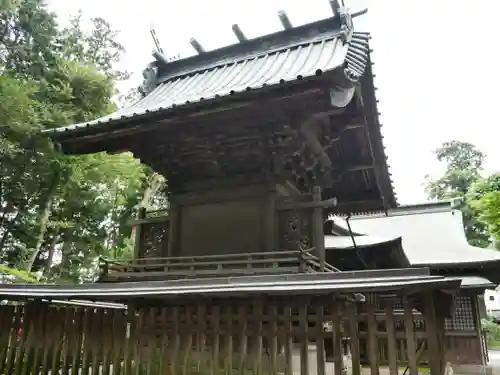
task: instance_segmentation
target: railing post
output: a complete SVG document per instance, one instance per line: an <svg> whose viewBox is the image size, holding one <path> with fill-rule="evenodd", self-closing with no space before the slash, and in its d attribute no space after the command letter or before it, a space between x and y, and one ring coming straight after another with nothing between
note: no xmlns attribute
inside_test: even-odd
<svg viewBox="0 0 500 375"><path fill-rule="evenodd" d="M135 228L134 245L134 263L140 256L143 243L142 238L143 238L142 233L142 228L143 224L141 223L137 223ZM141 220L146 218L146 210L144 207L140 207L138 213L138 219Z"/></svg>
<svg viewBox="0 0 500 375"><path fill-rule="evenodd" d="M323 272L325 271L325 259L326 255L325 252L324 233L323 231L324 225L322 208L319 205L313 209L312 216L312 231L313 243L316 249L318 256L320 264L320 271ZM321 188L318 186L313 186L313 202L321 202Z"/></svg>

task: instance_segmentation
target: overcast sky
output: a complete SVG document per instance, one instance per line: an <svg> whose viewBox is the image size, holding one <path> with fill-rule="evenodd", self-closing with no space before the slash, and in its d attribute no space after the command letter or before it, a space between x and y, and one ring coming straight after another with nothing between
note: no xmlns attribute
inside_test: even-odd
<svg viewBox="0 0 500 375"><path fill-rule="evenodd" d="M442 142L454 139L471 142L487 154L487 172L500 171L500 121L495 113L500 104L500 96L496 90L500 85L500 74L498 70L498 37L500 33L500 0L421 0L417 1L401 0L345 0L348 7L355 8L369 7L369 13L355 22L356 31L371 31L375 79L384 140L395 187L400 203L414 203L426 200L423 185L427 174L439 174L442 169L432 153ZM208 50L236 42L231 29L232 23L238 23L247 37L255 37L282 29L276 14L278 10L285 10L294 26L325 18L332 14L327 0L209 0L145 0L128 2L116 0L48 0L50 8L58 14L62 21L81 8L86 17L104 17L121 31L119 40L126 46L127 53L122 62L125 68L135 74L129 85L139 86L141 79L141 71L150 60L153 44L149 33L150 25L154 26L165 54L187 56L193 53L188 41L193 36Z"/></svg>

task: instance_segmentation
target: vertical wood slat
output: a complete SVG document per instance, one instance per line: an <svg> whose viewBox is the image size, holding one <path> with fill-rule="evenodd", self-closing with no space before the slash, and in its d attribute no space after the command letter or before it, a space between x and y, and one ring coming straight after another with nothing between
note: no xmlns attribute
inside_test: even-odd
<svg viewBox="0 0 500 375"><path fill-rule="evenodd" d="M341 319L341 306L339 300L334 300L332 308L332 317L333 331L332 333L333 337L334 359L334 369L335 375L342 375L344 367L343 359L342 342Z"/></svg>
<svg viewBox="0 0 500 375"><path fill-rule="evenodd" d="M23 318L19 320L19 327L21 334L17 337L16 348L13 370L16 372L20 370L23 363L23 359L25 355L25 350L28 343L29 346L28 336L31 335L30 330L31 326L30 322L31 314L31 309L24 305L21 313Z"/></svg>
<svg viewBox="0 0 500 375"><path fill-rule="evenodd" d="M182 375L188 375L191 371L191 357L193 341L193 328L192 309L190 305L189 305L184 308L185 320L185 324L183 342L183 356Z"/></svg>
<svg viewBox="0 0 500 375"><path fill-rule="evenodd" d="M16 355L18 335L19 330L21 326L20 321L21 317L23 313L23 307L17 304L14 308L14 314L13 314L9 331L9 343L6 361L5 373L10 374L14 372L15 359Z"/></svg>
<svg viewBox="0 0 500 375"><path fill-rule="evenodd" d="M226 308L226 313L225 322L226 324L224 346L225 344L225 349L224 368L227 374L231 374L233 367L233 361L232 357L233 353L233 321L232 306L229 304Z"/></svg>
<svg viewBox="0 0 500 375"><path fill-rule="evenodd" d="M325 375L325 356L324 333L324 307L322 303L319 303L316 307L316 351L317 371L318 375Z"/></svg>
<svg viewBox="0 0 500 375"><path fill-rule="evenodd" d="M4 373L4 369L6 364L6 360L8 352L10 333L10 329L12 324L13 308L12 306L3 306L0 310L0 373Z"/></svg>
<svg viewBox="0 0 500 375"><path fill-rule="evenodd" d="M45 333L46 327L46 319L45 321L46 310L43 306L39 306L37 313L35 328L36 332L36 337L37 341L34 348L32 363L30 367L30 372L34 374L39 374L42 364L41 362L43 358L44 354Z"/></svg>
<svg viewBox="0 0 500 375"><path fill-rule="evenodd" d="M407 349L408 362L409 372L410 375L418 375L416 345L414 330L413 317L413 310L411 305L407 302L404 307L404 324L406 337Z"/></svg>
<svg viewBox="0 0 500 375"><path fill-rule="evenodd" d="M103 348L103 344L102 335L104 333L103 326L103 321L105 318L105 309L98 308L92 310L93 314L93 329L92 338L91 373L93 375L99 375L99 369L101 360L101 356Z"/></svg>
<svg viewBox="0 0 500 375"><path fill-rule="evenodd" d="M293 375L292 350L293 343L292 328L292 308L289 306L284 307L285 328L284 326L285 334L285 342L284 346L285 362L285 375Z"/></svg>
<svg viewBox="0 0 500 375"><path fill-rule="evenodd" d="M156 358L156 336L157 330L155 329L156 321L156 307L149 307L144 313L146 316L147 322L147 326L148 330L146 331L147 337L145 341L147 342L147 347L145 351L146 354L144 359L146 360L146 375L151 375L153 371L154 362Z"/></svg>
<svg viewBox="0 0 500 375"><path fill-rule="evenodd" d="M112 349L115 343L113 339L115 334L114 329L114 320L113 322L114 315L112 309L105 309L102 324L102 332L103 336L102 343L102 371L98 374L105 375L109 375L113 357L112 353Z"/></svg>
<svg viewBox="0 0 500 375"><path fill-rule="evenodd" d="M271 359L270 367L270 371L273 375L277 374L278 370L277 356L278 354L278 311L275 300L271 302L270 309L270 316L271 322L270 326L268 342L270 343L270 361Z"/></svg>
<svg viewBox="0 0 500 375"><path fill-rule="evenodd" d="M65 309L64 327L63 331L64 335L64 342L62 354L62 366L61 371L63 375L69 374L70 370L70 361L73 354L73 341L75 338L75 332L73 324L74 319L74 315L75 309L70 307Z"/></svg>
<svg viewBox="0 0 500 375"><path fill-rule="evenodd" d="M393 306L390 305L385 308L386 318L387 341L388 349L388 358L390 374L393 375L398 375L397 345L394 316L393 311Z"/></svg>
<svg viewBox="0 0 500 375"><path fill-rule="evenodd" d="M210 365L212 375L217 375L219 366L220 337L219 333L220 329L220 308L218 304L214 304L211 308L213 333L212 334L212 348L211 363L211 367Z"/></svg>
<svg viewBox="0 0 500 375"><path fill-rule="evenodd" d="M127 324L128 338L125 342L124 354L123 367L123 375L131 375L133 370L134 346L135 338L137 334L137 325L138 317L136 313L131 308L127 312Z"/></svg>
<svg viewBox="0 0 500 375"><path fill-rule="evenodd" d="M144 351L143 342L143 331L144 323L146 319L146 309L143 308L139 309L137 319L136 318L135 336L133 341L131 341L133 346L134 346L133 351L133 357L134 369L133 374L138 375L142 375L142 368L141 355Z"/></svg>
<svg viewBox="0 0 500 375"><path fill-rule="evenodd" d="M245 369L247 365L248 338L248 331L247 333L248 325L248 318L249 320L248 312L248 308L246 304L239 307L238 320L240 328L240 338L239 356L240 354L239 363L239 374L242 375L245 373Z"/></svg>
<svg viewBox="0 0 500 375"><path fill-rule="evenodd" d="M304 304L300 304L299 313L300 339L300 371L301 375L308 375L309 371L308 342L309 342L308 325L309 321L308 320L308 303Z"/></svg>
<svg viewBox="0 0 500 375"><path fill-rule="evenodd" d="M253 359L255 360L254 369L256 375L262 375L262 371L263 341L263 302L262 298L257 298L254 305L254 319L256 323L255 326L256 331L255 334L255 349L254 347L256 357Z"/></svg>
<svg viewBox="0 0 500 375"><path fill-rule="evenodd" d="M199 303L197 309L197 326L198 330L197 335L198 335L197 344L198 357L197 364L197 372L205 371L205 367L207 363L206 359L207 334L206 336L207 326L207 319L206 315L207 311L205 303Z"/></svg>
<svg viewBox="0 0 500 375"><path fill-rule="evenodd" d="M442 375L445 367L444 350L442 343L440 340L440 332L441 328L440 325L444 325L444 321L439 319L435 307L434 293L430 292L425 294L424 305L424 310L427 344L428 345L427 352L429 356L428 360L430 367L430 371L432 375Z"/></svg>
<svg viewBox="0 0 500 375"><path fill-rule="evenodd" d="M81 371L81 375L89 375L89 368L91 360L92 336L93 314L93 308L84 308L84 320L83 335L82 352Z"/></svg>
<svg viewBox="0 0 500 375"><path fill-rule="evenodd" d="M379 375L378 350L378 345L376 333L376 326L377 328L375 313L375 308L370 302L367 307L368 307L367 317L368 327L368 357L370 365L371 373L373 375Z"/></svg>
<svg viewBox="0 0 500 375"><path fill-rule="evenodd" d="M160 313L160 318L161 326L165 328L161 333L161 351L159 355L160 356L159 361L159 374L163 374L167 373L165 369L169 367L169 358L167 357L168 353L168 348L171 344L168 334L169 325L168 318L168 307L162 307Z"/></svg>
<svg viewBox="0 0 500 375"><path fill-rule="evenodd" d="M352 375L361 375L360 350L359 334L358 313L358 309L356 304L352 303L348 308L349 322L350 342L350 346L352 365Z"/></svg>
<svg viewBox="0 0 500 375"><path fill-rule="evenodd" d="M117 375L122 373L122 365L121 360L124 356L123 350L126 337L126 325L124 317L125 317L124 311L118 309L114 309L112 313L112 336L110 356L111 364L111 375L117 374Z"/></svg>

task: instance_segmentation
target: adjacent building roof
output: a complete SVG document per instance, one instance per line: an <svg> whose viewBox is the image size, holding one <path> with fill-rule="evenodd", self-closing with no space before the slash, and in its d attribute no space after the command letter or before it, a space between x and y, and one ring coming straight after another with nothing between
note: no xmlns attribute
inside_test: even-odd
<svg viewBox="0 0 500 375"><path fill-rule="evenodd" d="M459 288L461 281L456 279L450 279L440 276L430 276L427 268L412 269L303 274L268 276L234 277L226 278L179 280L167 281L132 282L105 284L87 284L71 286L61 285L24 285L16 284L0 285L0 297L6 299L24 299L28 298L96 300L107 301L126 301L135 299L160 298L173 298L181 296L221 296L236 295L245 296L251 294L271 294L276 295L287 294L296 295L387 291L415 291L427 289L437 289L453 293Z"/></svg>
<svg viewBox="0 0 500 375"><path fill-rule="evenodd" d="M419 266L445 266L461 264L478 264L488 262L500 262L500 252L494 250L475 247L468 244L463 227L463 217L460 211L452 208L449 202L404 206L389 210L387 215L383 213L352 216L350 220L352 231L369 237L362 240L365 244L371 242L380 244L380 236L385 237L384 241L401 237L403 249L412 265ZM343 227L347 227L344 218L334 218L335 223Z"/></svg>

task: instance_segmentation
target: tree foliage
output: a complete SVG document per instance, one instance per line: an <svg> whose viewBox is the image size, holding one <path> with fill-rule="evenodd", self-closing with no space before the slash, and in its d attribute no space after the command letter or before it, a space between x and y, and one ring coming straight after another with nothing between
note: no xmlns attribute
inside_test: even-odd
<svg viewBox="0 0 500 375"><path fill-rule="evenodd" d="M436 200L454 200L464 217L464 227L469 243L476 246L485 247L490 245L490 235L498 235L498 228L500 224L498 206L498 196L500 192L500 174L496 174L483 178L483 167L485 155L471 143L457 141L446 142L435 151L438 161L445 163L446 168L444 174L438 179L428 181L427 190L429 197Z"/></svg>
<svg viewBox="0 0 500 375"><path fill-rule="evenodd" d="M116 108L113 98L116 94L115 83L128 77L127 73L113 68L125 50L116 40L117 34L106 21L100 18L91 19L92 27L87 32L82 26L82 13L77 14L66 29L59 28L56 16L48 11L40 0L11 0L0 2L0 263L2 274L13 267L29 273L41 270L48 279L81 280L91 274L98 255L117 256L130 251L131 226L127 223L142 200L152 173L129 154L113 155L101 154L69 157L61 154L49 140L41 135L41 130L94 119L111 112Z"/></svg>

